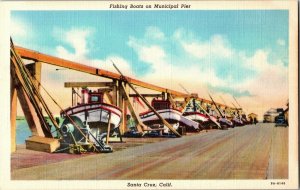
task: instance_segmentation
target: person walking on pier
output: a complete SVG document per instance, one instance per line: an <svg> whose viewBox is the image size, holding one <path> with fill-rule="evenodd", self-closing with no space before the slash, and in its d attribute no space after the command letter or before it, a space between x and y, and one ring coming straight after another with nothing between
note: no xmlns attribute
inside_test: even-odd
<svg viewBox="0 0 300 190"><path fill-rule="evenodd" d="M254 121L255 126L257 122L257 118L255 116Z"/></svg>

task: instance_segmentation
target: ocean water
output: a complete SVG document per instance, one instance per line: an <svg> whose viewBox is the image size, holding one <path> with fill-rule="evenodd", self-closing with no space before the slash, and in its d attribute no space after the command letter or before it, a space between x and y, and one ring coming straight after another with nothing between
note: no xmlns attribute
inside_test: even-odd
<svg viewBox="0 0 300 190"><path fill-rule="evenodd" d="M25 140L30 136L31 136L31 132L28 125L26 120L24 119L18 119L16 122L16 143L19 144L25 144Z"/></svg>
<svg viewBox="0 0 300 190"><path fill-rule="evenodd" d="M22 117L23 118L18 118L16 122L16 143L19 144L25 144L25 140L29 137L31 136L31 132L27 123L26 119ZM53 126L51 129L53 135L56 136L55 128ZM60 117L60 124L62 120Z"/></svg>

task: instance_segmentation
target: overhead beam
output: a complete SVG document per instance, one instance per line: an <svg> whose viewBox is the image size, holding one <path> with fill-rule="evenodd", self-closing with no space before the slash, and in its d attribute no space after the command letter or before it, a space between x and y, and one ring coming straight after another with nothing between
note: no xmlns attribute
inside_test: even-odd
<svg viewBox="0 0 300 190"><path fill-rule="evenodd" d="M65 82L64 85L64 87L68 88L81 87L113 87L114 85L114 83L112 82Z"/></svg>
<svg viewBox="0 0 300 190"><path fill-rule="evenodd" d="M88 66L78 63L59 58L41 53L21 47L15 46L16 51L17 51L22 58L46 63L57 66L87 73L112 79L123 80L120 74L114 73L109 71ZM175 96L184 97L188 96L188 94L161 87L151 84L138 80L125 76L126 80L132 84L135 85L145 88L161 92L169 93L175 95Z"/></svg>
<svg viewBox="0 0 300 190"><path fill-rule="evenodd" d="M121 76L120 74L111 72L106 70L100 69L93 67L81 64L76 62L63 59L35 51L18 46L14 46L16 50L22 58L45 63L56 66L70 69L90 74L107 78L117 80L124 80ZM134 85L160 92L172 94L175 99L177 97L184 98L191 96L188 94L162 87L141 81L130 77L124 76L128 82ZM209 100L204 99L200 98L196 99L201 100L211 104L213 103ZM225 106L225 105L217 103L218 105Z"/></svg>
<svg viewBox="0 0 300 190"><path fill-rule="evenodd" d="M152 98L158 97L162 97L162 94L141 94L141 96L146 97L154 97ZM129 97L140 97L136 94L129 94Z"/></svg>

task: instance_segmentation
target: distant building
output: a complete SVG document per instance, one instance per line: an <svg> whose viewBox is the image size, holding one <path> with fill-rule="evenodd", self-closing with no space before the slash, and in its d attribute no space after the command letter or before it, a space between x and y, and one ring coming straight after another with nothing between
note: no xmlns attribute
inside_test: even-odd
<svg viewBox="0 0 300 190"><path fill-rule="evenodd" d="M257 116L258 118L258 115L254 113L250 113L249 115L248 113L248 120L252 121L253 122L255 118L258 122Z"/></svg>
<svg viewBox="0 0 300 190"><path fill-rule="evenodd" d="M264 118L263 122L271 122L271 123L275 122L276 117L279 116L279 115L284 113L284 109L283 108L279 108L275 109L276 108L272 108L270 109L266 112L265 113L263 117Z"/></svg>

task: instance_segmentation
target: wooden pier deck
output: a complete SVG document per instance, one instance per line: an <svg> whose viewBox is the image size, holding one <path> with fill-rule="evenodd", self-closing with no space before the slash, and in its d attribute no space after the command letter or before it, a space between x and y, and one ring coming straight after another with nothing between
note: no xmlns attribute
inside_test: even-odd
<svg viewBox="0 0 300 190"><path fill-rule="evenodd" d="M144 139L129 139L126 143L117 145L115 153L105 154L97 154L80 156L76 155L68 155L50 154L37 164L25 166L17 162L22 162L22 156L27 150L18 151L12 154L12 171L11 176L13 180L28 179L40 180L53 179L76 179L80 180L97 179L288 179L288 132L289 128L281 127L274 127L274 124L264 124L260 123L256 125L252 125L226 130L216 130L185 136L181 138L163 139L158 138ZM55 156L64 157L59 160ZM46 153L36 153L39 154L48 154Z"/></svg>

